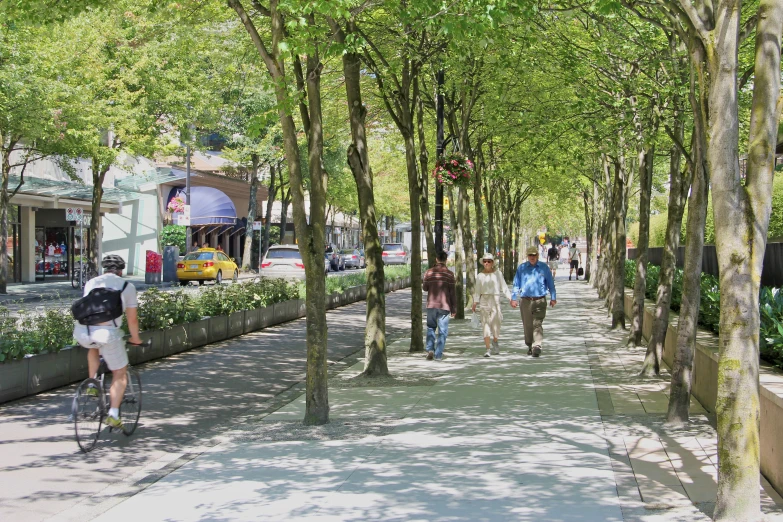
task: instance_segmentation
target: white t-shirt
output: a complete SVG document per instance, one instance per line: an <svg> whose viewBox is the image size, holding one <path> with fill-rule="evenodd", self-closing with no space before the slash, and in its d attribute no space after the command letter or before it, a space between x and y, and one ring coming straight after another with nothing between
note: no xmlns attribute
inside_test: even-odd
<svg viewBox="0 0 783 522"><path fill-rule="evenodd" d="M106 273L90 280L85 284L84 297L91 291L96 288L106 288L118 290L122 289L126 282L124 279L112 273ZM138 308L137 295L135 287L132 283L128 283L121 295L123 306L123 311L128 308ZM119 318L114 325L114 322L101 323L101 326L110 326L119 328L122 322Z"/></svg>
<svg viewBox="0 0 783 522"><path fill-rule="evenodd" d="M581 251L576 247L571 247L569 250L569 260L572 261L576 260L577 262L579 259L580 254L581 256Z"/></svg>

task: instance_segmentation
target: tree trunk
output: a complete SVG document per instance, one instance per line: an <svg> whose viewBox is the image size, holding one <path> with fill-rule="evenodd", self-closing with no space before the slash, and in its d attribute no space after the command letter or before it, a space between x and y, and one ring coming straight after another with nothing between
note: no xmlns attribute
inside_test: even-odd
<svg viewBox="0 0 783 522"><path fill-rule="evenodd" d="M285 25L282 13L278 9L279 0L271 0L269 4L269 19L272 38L271 54L267 49L261 36L239 0L228 0L228 4L236 11L267 68L273 82L281 125L287 166L289 171L290 191L294 207L294 223L301 253L305 266L307 298L306 302L307 360L306 391L306 405L303 423L307 425L316 425L329 423L329 410L327 380L327 327L326 323L324 259L326 178L322 169L323 133L321 118L320 79L321 65L318 53L318 42L314 41L307 58L306 93L308 111L303 111L308 141L308 151L310 182L310 219L308 224L305 204L304 185L298 146L297 129L292 116L287 108L290 104L288 88L291 82L284 69L284 55L281 51L279 43L285 40ZM306 22L313 26L314 21L311 15ZM297 83L301 92L304 79ZM300 99L300 110L305 101ZM299 59L295 57L295 64L299 65Z"/></svg>
<svg viewBox="0 0 783 522"><path fill-rule="evenodd" d="M255 221L257 202L258 172L258 154L251 154L250 191L249 202L246 231L245 229L244 250L242 264L242 269L248 271L251 269L252 249L253 237L255 233L253 229L253 222Z"/></svg>
<svg viewBox="0 0 783 522"><path fill-rule="evenodd" d="M700 288L705 228L708 203L709 179L705 155L706 143L705 139L706 123L703 118L704 110L696 100L692 83L691 102L694 115L694 126L691 151L692 161L689 166L692 174L686 231L685 257L682 290L682 299L679 315L677 340L672 369L671 383L667 415L667 423L676 426L688 424L692 379L692 372L700 304ZM700 67L702 59L695 59L695 67ZM703 49L699 46L697 53L701 55ZM704 95L699 98L704 101Z"/></svg>
<svg viewBox="0 0 783 522"><path fill-rule="evenodd" d="M715 513L715 520L760 520L759 467L759 289L771 206L772 184L779 112L780 74L780 43L783 30L783 3L776 0L761 0L756 34L754 86L750 122L747 178L743 187L738 161L739 126L737 100L738 39L740 22L740 2L727 1L717 5L714 48L707 54L710 75L708 160L712 182L716 246L720 277L720 347L716 409L718 438L718 491Z"/></svg>
<svg viewBox="0 0 783 522"><path fill-rule="evenodd" d="M644 306L646 283L649 236L649 225L652 183L652 164L654 160L654 148L647 149L644 147L640 147L638 158L640 181L639 232L639 239L637 247L636 274L634 287L631 325L627 346L640 346L642 342L642 331L644 316Z"/></svg>
<svg viewBox="0 0 783 522"><path fill-rule="evenodd" d="M489 252L495 257L497 254L497 249L495 229L495 220L494 199L490 194L490 190L488 189L489 181L484 183L483 190L487 208L487 220L488 240L487 238ZM499 263L495 263L499 266Z"/></svg>
<svg viewBox="0 0 783 522"><path fill-rule="evenodd" d="M419 90L418 76L414 80L413 90L416 103L417 129L419 144L420 186L420 206L427 248L427 257L428 267L432 268L435 264L436 246L434 241L433 226L430 212L429 197L429 180L428 153L426 145L426 137L425 130L423 100Z"/></svg>
<svg viewBox="0 0 783 522"><path fill-rule="evenodd" d="M100 209L104 192L102 185L111 164L104 165L96 158L92 158L92 172L93 190L91 208L91 220L89 230L89 235L88 258L90 278L96 277L99 272L98 268L100 265L101 260L99 259L101 242L101 225L102 219Z"/></svg>
<svg viewBox="0 0 783 522"><path fill-rule="evenodd" d="M405 136L406 162L408 174L409 196L411 215L411 336L410 352L424 352L424 345L422 290L422 278L421 267L422 263L421 248L421 226L418 172L416 161L416 150L412 131L413 124L412 115L408 115L410 119L406 118L402 121L410 131Z"/></svg>
<svg viewBox="0 0 783 522"><path fill-rule="evenodd" d="M678 251L684 206L689 188L680 169L682 155L679 146L673 144L670 153L670 179L669 202L666 233L656 298L656 306L651 333L641 374L645 376L659 375L668 325L673 283L676 270L676 256ZM683 137L683 122L678 118L675 122L674 133L680 144Z"/></svg>
<svg viewBox="0 0 783 522"><path fill-rule="evenodd" d="M365 125L366 109L362 101L360 76L361 64L358 54L346 52L343 56L343 65L352 141L347 151L347 159L356 183L359 203L359 213L365 249L367 287L365 341L365 364L363 374L367 376L382 376L389 375L386 351L385 323L386 317L384 279L384 271L380 238L378 234L373 187L373 176L370 165ZM353 33L353 27L349 23L348 32Z"/></svg>
<svg viewBox="0 0 783 522"><path fill-rule="evenodd" d="M630 185L622 151L615 167L615 188L616 196L614 214L613 218L615 234L612 274L611 310L612 318L611 328L614 330L619 329L625 329L624 296L624 276L626 253L626 232L625 221L627 210L627 192Z"/></svg>
<svg viewBox="0 0 783 522"><path fill-rule="evenodd" d="M465 306L469 306L468 298L472 299L476 278L476 264L474 256L472 234L471 229L469 193L467 188L463 187L458 190L458 194L462 224L463 246L465 255L466 277Z"/></svg>
<svg viewBox="0 0 783 522"><path fill-rule="evenodd" d="M0 294L7 294L8 270L8 233L9 229L8 212L10 204L10 196L8 188L10 173L10 154L14 147L12 143L6 144L3 136L0 134L0 165L2 178L0 181Z"/></svg>
<svg viewBox="0 0 783 522"><path fill-rule="evenodd" d="M265 220L263 242L259 250L259 265L270 245L270 234L272 215L272 209L275 198L277 188L275 182L276 166L273 162L270 166L270 183L268 192L266 212L265 213Z"/></svg>
<svg viewBox="0 0 783 522"><path fill-rule="evenodd" d="M287 215L289 206L291 201L291 186L289 180L287 192L285 186L282 182L282 177L281 179L281 207L280 230L280 244L285 244L284 241L286 233L287 223L288 219Z"/></svg>
<svg viewBox="0 0 783 522"><path fill-rule="evenodd" d="M482 205L482 194L481 190L482 186L483 162L483 156L481 152L482 145L479 141L478 148L478 153L475 157L474 162L475 178L473 186L473 201L475 210L476 226L476 240L475 244L476 252L476 262L475 266L477 270L482 270L481 259L485 253L484 248L485 244L484 221L484 215Z"/></svg>
<svg viewBox="0 0 783 522"><path fill-rule="evenodd" d="M464 274L463 270L464 258L464 252L462 238L462 233L461 218L458 214L459 210L455 212L454 208L459 205L452 204L449 209L451 221L451 225L454 236L455 256L455 267L454 271L456 282L456 301L457 305L456 316L457 319L464 319ZM448 187L449 200L456 203L454 191L451 187Z"/></svg>

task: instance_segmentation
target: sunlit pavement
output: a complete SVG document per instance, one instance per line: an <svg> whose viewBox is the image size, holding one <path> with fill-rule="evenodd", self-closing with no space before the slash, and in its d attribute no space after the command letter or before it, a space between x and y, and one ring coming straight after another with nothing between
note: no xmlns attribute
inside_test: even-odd
<svg viewBox="0 0 783 522"><path fill-rule="evenodd" d="M362 370L361 362L333 377L329 395L332 423L326 427L302 428L304 400L302 395L274 412L260 407L247 415L244 425L225 431L213 446L196 448L186 455L171 455L169 465L146 484L130 483L109 493L103 505L118 503L97 520L316 520L320 521L409 520L637 521L710 520L716 492L716 435L699 403L693 402L693 425L677 430L662 427L668 377L643 380L636 377L645 349L625 349L624 334L607 332L608 319L593 291L585 282L567 281L567 271L558 276L558 305L546 315L544 353L538 360L526 356L519 313L506 305L500 355L483 359L483 344L467 321L452 321L444 362L435 362L407 353L408 341L392 343L389 366L399 385L350 387L350 379ZM769 520L781 520L780 507L766 494L762 489L763 507Z"/></svg>

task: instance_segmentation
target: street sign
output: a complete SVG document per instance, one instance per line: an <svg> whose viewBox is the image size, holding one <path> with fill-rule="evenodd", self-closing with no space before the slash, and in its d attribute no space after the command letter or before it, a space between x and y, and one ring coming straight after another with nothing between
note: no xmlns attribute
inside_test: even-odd
<svg viewBox="0 0 783 522"><path fill-rule="evenodd" d="M91 222L91 214L82 214L82 215L78 217L81 218L77 220L82 223L83 226L90 226Z"/></svg>
<svg viewBox="0 0 783 522"><path fill-rule="evenodd" d="M77 221L77 218L76 209L72 207L69 207L65 209L66 213L66 221Z"/></svg>
<svg viewBox="0 0 783 522"><path fill-rule="evenodd" d="M263 222L261 221L254 221L252 227L252 229L255 231L264 229L263 228Z"/></svg>
<svg viewBox="0 0 783 522"><path fill-rule="evenodd" d="M191 226L191 205L185 205L183 212L178 218L178 224L182 226Z"/></svg>

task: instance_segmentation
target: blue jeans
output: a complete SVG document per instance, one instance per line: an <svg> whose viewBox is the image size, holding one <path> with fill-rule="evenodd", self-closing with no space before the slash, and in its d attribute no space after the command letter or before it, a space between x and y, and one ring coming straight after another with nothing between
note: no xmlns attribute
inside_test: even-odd
<svg viewBox="0 0 783 522"><path fill-rule="evenodd" d="M448 332L448 328L450 316L450 312L442 309L427 308L427 327L426 348L428 352L434 351L434 357L438 359L442 358ZM436 328L438 332L436 341Z"/></svg>

